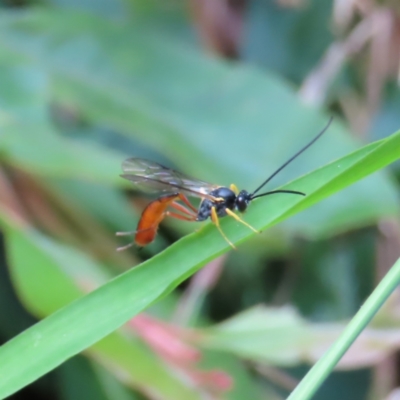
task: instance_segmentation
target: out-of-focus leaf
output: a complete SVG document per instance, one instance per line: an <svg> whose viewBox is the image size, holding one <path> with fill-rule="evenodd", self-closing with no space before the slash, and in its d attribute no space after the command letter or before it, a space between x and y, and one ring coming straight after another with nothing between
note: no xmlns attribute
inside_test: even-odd
<svg viewBox="0 0 400 400"><path fill-rule="evenodd" d="M200 391L195 389L189 382L185 382L176 375L173 369L166 363L156 356L137 339L129 338L122 334L113 333L95 344L89 351L90 354L118 377L120 373L127 376L129 384L137 388L137 390L146 393L153 393L163 399L181 399L196 400L201 399L201 395Z"/></svg>
<svg viewBox="0 0 400 400"><path fill-rule="evenodd" d="M97 1L89 0L48 0L48 3L50 3L59 10L64 8L71 9L75 9L82 10L105 16L112 17L123 17L126 13L126 7L125 5L126 1L120 0L95 0Z"/></svg>
<svg viewBox="0 0 400 400"><path fill-rule="evenodd" d="M92 367L96 373L98 379L104 391L110 400L116 399L121 400L141 400L141 397L135 393L135 394L130 391L124 386L111 374L104 368L96 363L92 362ZM75 399L77 397L71 397L71 400Z"/></svg>
<svg viewBox="0 0 400 400"><path fill-rule="evenodd" d="M346 235L333 240L313 243L306 248L298 262L302 267L297 271L296 284L292 299L301 311L301 313L314 321L322 322L346 319L354 315L364 300L372 290L376 272L375 245L376 238L374 229L370 229L350 235Z"/></svg>
<svg viewBox="0 0 400 400"><path fill-rule="evenodd" d="M5 258L4 245L4 237L1 240L0 250L2 255L0 259L0 337L1 339L14 336L33 324L35 321L22 306L18 300L12 286L7 268L8 266Z"/></svg>
<svg viewBox="0 0 400 400"><path fill-rule="evenodd" d="M132 26L82 14L65 12L55 18L52 12L34 12L0 19L0 52L16 54L40 66L52 76L52 92L58 101L76 106L85 115L97 123L106 124L143 142L169 157L181 169L199 178L223 184L235 181L241 188L253 189L322 128L327 120L300 103L292 89L274 75L260 72L251 68L206 57L179 43L177 38L150 29L138 21ZM377 218L399 211L394 189L387 178L378 174L301 215L287 227L305 235L329 235L351 228L373 223ZM284 170L275 180L277 185L355 149L354 141L344 135L344 130L334 123L324 138L291 166Z"/></svg>
<svg viewBox="0 0 400 400"><path fill-rule="evenodd" d="M76 357L63 364L57 371L57 380L60 397L64 400L75 400L81 398L101 400L111 400L115 399L126 400L133 400L135 397L130 393L117 381L109 374L104 373L103 368L95 365L86 360L82 357Z"/></svg>
<svg viewBox="0 0 400 400"><path fill-rule="evenodd" d="M118 176L122 157L111 151L106 151L96 144L76 143L57 134L51 123L48 110L50 97L49 92L49 84L46 73L36 67L5 61L3 56L3 61L0 70L0 149L2 157L10 163L33 173L61 177L72 177L103 182L118 182Z"/></svg>
<svg viewBox="0 0 400 400"><path fill-rule="evenodd" d="M319 61L333 39L330 29L332 5L332 0L311 0L293 7L286 7L278 2L259 0L251 0L248 7L245 28L245 39L243 40L241 54L245 60L278 72L282 75L296 82L300 83Z"/></svg>
<svg viewBox="0 0 400 400"><path fill-rule="evenodd" d="M163 0L126 0L127 5L131 11L131 16L134 22L139 20L144 23L149 27L156 30L175 35L177 40L180 42L184 40L191 46L197 46L201 47L199 39L195 28L191 22L190 17L190 4L185 0L175 0L167 2Z"/></svg>
<svg viewBox="0 0 400 400"><path fill-rule="evenodd" d="M199 232L188 236L138 267L128 271L92 292L51 315L4 345L0 349L0 376L7 377L0 382L0 396L5 396L10 394L54 368L70 357L94 344L148 306L163 297L207 262L226 251L229 247L214 226L209 225ZM385 166L399 158L400 132L386 139L369 145L337 161L315 171L293 182L289 187L293 189L306 188L309 195L305 197L287 196L283 198L263 199L256 202L248 214L248 219L257 229L264 229L284 219ZM12 226L8 220L7 232L10 252L10 261L15 271L26 269L27 259L46 266L54 261L46 254L38 254L35 239L35 235ZM237 244L253 235L249 230L232 219L222 221L222 227L230 238ZM15 355L24 352L27 362L22 365ZM70 299L78 296L76 288L71 288ZM271 213L265 214L265 205L268 201ZM40 289L41 285L37 283L36 287Z"/></svg>
<svg viewBox="0 0 400 400"><path fill-rule="evenodd" d="M37 316L45 317L80 297L87 291L94 288L107 279L107 273L102 271L101 267L88 257L68 247L59 245L35 232L23 232L16 230L8 238L10 248L15 248L18 254L11 264L11 274L17 290L26 307ZM178 379L169 368L137 339L127 337L121 333L115 332L101 340L88 350L89 355L99 361L118 377L123 373L124 381L141 391L159 393L161 399L199 399L198 394ZM60 347L50 358L44 357L41 361L42 366L46 364L54 357L62 357L64 361L69 357L65 355L63 347L61 343L69 337L68 329L62 328L51 331L53 339L59 341ZM89 329L103 318L94 314L86 320L80 329ZM40 334L32 338L38 348L47 347ZM4 376L10 377L17 371L8 371ZM28 364L34 361L29 358L25 358ZM98 311L102 313L100 307Z"/></svg>
<svg viewBox="0 0 400 400"><path fill-rule="evenodd" d="M398 111L400 108L400 92L399 87L397 82L387 86L387 87L381 108L377 113L373 119L373 123L371 124L370 135L371 140L375 140L383 138L389 135L393 130L398 128L400 124L400 117Z"/></svg>
<svg viewBox="0 0 400 400"><path fill-rule="evenodd" d="M229 352L245 359L287 367L304 363L314 364L339 336L346 324L336 323L308 323L289 307L276 309L259 306L241 313L230 319L211 328L205 329L198 337L197 342L208 348ZM399 336L400 320L395 328L392 321L392 326L376 328L370 328L365 331L341 360L337 367L342 369L363 368L375 365L380 362L395 348L400 348L400 340Z"/></svg>
<svg viewBox="0 0 400 400"><path fill-rule="evenodd" d="M249 398L257 400L266 399L265 394L261 392L257 385L255 385L250 372L248 371L243 363L235 357L225 352L217 351L207 351L202 351L202 358L199 365L208 370L217 368L226 372L231 376L234 383L232 388L225 396L226 399L233 400L242 400L245 398Z"/></svg>
<svg viewBox="0 0 400 400"><path fill-rule="evenodd" d="M258 307L237 315L213 328L205 330L199 341L206 347L232 352L243 357L245 355L250 359L268 361L274 364L290 366L307 360L305 349L315 345L315 337L310 336L310 330L305 321L291 309L269 309Z"/></svg>
<svg viewBox="0 0 400 400"><path fill-rule="evenodd" d="M98 220L103 221L115 231L132 231L137 224L138 220L134 209L129 203L128 199L119 191L108 186L92 182L88 183L81 180L53 180L50 186L63 196L70 197L78 203L93 216Z"/></svg>

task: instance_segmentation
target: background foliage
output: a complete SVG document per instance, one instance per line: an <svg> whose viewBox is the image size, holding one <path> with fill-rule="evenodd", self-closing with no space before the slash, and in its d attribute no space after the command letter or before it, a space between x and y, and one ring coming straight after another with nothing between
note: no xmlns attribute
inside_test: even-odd
<svg viewBox="0 0 400 400"><path fill-rule="evenodd" d="M136 195L119 176L121 160L133 155L156 160L205 180L225 185L234 181L240 188L253 189L311 138L335 115L335 121L323 138L273 180L275 187L344 156L341 160L293 184L310 195L307 205L296 207L293 199L272 197L253 204L247 220L261 229L279 220L276 210L281 206L291 214L329 195L311 197L327 182L330 194L398 158L398 135L346 157L348 153L394 132L400 126L398 77L400 54L400 11L395 2L224 0L160 1L124 0L81 1L3 1L0 19L0 214L3 230L0 290L0 340L5 342L46 316L54 342L42 341L40 328L20 336L20 352L4 347L4 382L51 369L82 349L87 350L11 397L15 398L106 399L244 399L283 399L337 336L399 254L398 197L398 164L371 175L239 245L238 250L210 261L227 248L213 228L166 219L155 242L141 251L114 252L125 238L114 238L115 231L132 231L147 199ZM396 352L398 345L397 299L393 297L363 337L356 343L315 398L372 399L387 398L397 385ZM103 336L102 326L117 326L149 304L153 305L124 326L87 349ZM224 222L228 236L238 241L251 235L231 221ZM74 313L52 313L118 275L118 279L70 306ZM80 343L62 329L50 321L79 326ZM24 336L43 349L43 359L33 361L35 348L23 347ZM147 267L119 276L124 271L151 257ZM206 267L171 293L172 289L208 260ZM333 171L342 166L347 173L335 185ZM195 229L201 230L170 248L171 244ZM350 163L360 157L363 173ZM389 367L391 379L379 379ZM151 258L166 247L162 256Z"/></svg>

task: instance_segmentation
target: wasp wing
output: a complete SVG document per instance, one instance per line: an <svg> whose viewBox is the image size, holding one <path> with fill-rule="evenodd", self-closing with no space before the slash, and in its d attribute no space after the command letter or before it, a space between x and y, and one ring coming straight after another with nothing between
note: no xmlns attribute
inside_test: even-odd
<svg viewBox="0 0 400 400"><path fill-rule="evenodd" d="M180 192L186 192L188 195L203 198L209 198L214 201L214 197L208 194L219 186L213 185L193 178L155 162L140 158L129 158L122 163L122 169L124 173L120 176L130 181L140 190L149 193L158 193L162 192L169 193L177 191Z"/></svg>

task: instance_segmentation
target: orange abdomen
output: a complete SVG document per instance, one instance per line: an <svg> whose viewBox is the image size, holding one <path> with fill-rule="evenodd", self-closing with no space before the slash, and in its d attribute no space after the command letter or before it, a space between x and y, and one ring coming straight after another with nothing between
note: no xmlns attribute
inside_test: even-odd
<svg viewBox="0 0 400 400"><path fill-rule="evenodd" d="M149 244L154 240L157 233L158 227L160 223L165 216L165 212L167 207L175 200L179 197L179 194L174 194L166 195L159 198L148 204L143 211L140 219L138 223L137 230L135 236L135 243L139 246L143 247Z"/></svg>

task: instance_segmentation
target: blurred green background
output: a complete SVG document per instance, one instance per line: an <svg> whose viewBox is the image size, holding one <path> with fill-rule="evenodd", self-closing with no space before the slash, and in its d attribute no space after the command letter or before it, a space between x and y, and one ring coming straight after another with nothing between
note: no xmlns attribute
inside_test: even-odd
<svg viewBox="0 0 400 400"><path fill-rule="evenodd" d="M400 8L395 1L346 2L338 0L95 0L0 1L0 216L3 227L11 227L15 234L3 236L0 286L0 339L3 343L75 298L161 251L184 235L199 228L199 224L165 219L155 242L141 251L114 252L130 238L114 238L115 231L133 231L147 199L135 192L119 175L121 162L130 155L152 159L206 181L252 190L322 129L332 114L336 120L324 137L276 177L268 188L276 187L397 130L400 125L400 91L398 83L400 58ZM399 164L394 164L239 246L238 250L212 262L172 294L134 319L118 335L76 357L13 396L12 399L283 399L335 338L400 253L399 204ZM314 398L319 399L387 399L399 381L397 352L400 337L397 301L393 297L371 329L357 343Z"/></svg>

